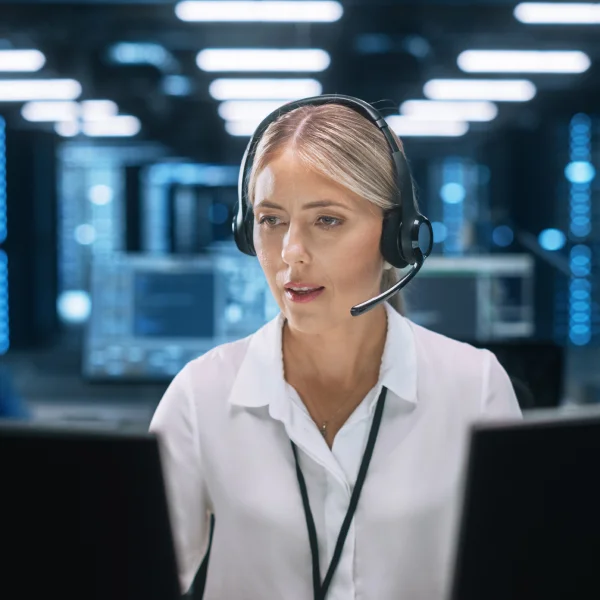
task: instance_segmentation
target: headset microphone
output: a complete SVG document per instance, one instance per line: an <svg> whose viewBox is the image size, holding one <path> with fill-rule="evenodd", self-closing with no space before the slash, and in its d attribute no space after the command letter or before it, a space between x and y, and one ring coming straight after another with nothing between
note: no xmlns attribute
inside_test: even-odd
<svg viewBox="0 0 600 600"><path fill-rule="evenodd" d="M239 250L248 255L255 256L252 227L252 209L247 197L247 183L257 145L268 126L283 115L303 106L330 104L339 104L354 110L367 119L382 132L388 144L394 164L400 203L385 213L380 244L380 249L384 259L394 267L401 269L411 265L411 269L395 284L388 290L373 298L351 308L351 316L362 315L388 299L407 285L419 271L432 250L433 242L433 232L429 220L419 212L415 196L413 180L405 156L392 135L384 118L374 107L362 100L353 97L334 94L307 98L286 104L272 112L258 126L248 144L241 163L238 185L238 202L232 225L235 242Z"/></svg>

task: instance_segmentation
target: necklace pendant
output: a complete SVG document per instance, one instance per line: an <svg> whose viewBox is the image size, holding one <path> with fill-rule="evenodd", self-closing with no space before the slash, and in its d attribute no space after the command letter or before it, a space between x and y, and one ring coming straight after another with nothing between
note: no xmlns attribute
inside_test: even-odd
<svg viewBox="0 0 600 600"><path fill-rule="evenodd" d="M320 428L320 431L324 438L325 436L326 438L327 430L327 424L325 421Z"/></svg>

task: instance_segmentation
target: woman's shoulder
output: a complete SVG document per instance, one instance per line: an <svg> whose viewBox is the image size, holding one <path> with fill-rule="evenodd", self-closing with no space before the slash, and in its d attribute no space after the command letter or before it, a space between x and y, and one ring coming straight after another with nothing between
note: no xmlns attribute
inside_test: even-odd
<svg viewBox="0 0 600 600"><path fill-rule="evenodd" d="M449 398L455 400L460 406L467 407L472 399L473 412L509 416L520 415L519 405L509 376L494 354L490 350L452 339L411 322L415 341L419 378L423 386L433 386L433 396L444 399L447 404ZM437 394L439 389L444 389L444 394Z"/></svg>
<svg viewBox="0 0 600 600"><path fill-rule="evenodd" d="M472 356L482 355L485 351L466 342L460 341L443 334L439 333L406 318L413 332L416 342L422 345L427 345L428 349L444 353L451 351L468 354Z"/></svg>
<svg viewBox="0 0 600 600"><path fill-rule="evenodd" d="M457 340L409 321L414 337L418 363L421 368L430 368L435 371L438 376L447 373L455 380L463 375L471 381L476 373L484 374L497 362L493 353L486 349L477 347L469 343Z"/></svg>
<svg viewBox="0 0 600 600"><path fill-rule="evenodd" d="M241 339L219 345L200 356L192 360L184 367L182 374L185 373L188 389L193 392L209 392L213 394L226 393L228 387L230 387L244 359L253 336L251 335Z"/></svg>

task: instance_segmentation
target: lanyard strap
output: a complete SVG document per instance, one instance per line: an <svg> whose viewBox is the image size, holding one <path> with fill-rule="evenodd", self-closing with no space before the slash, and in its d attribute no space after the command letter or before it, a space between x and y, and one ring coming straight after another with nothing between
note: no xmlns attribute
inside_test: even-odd
<svg viewBox="0 0 600 600"><path fill-rule="evenodd" d="M321 584L318 543L315 525L308 497L306 483L298 461L296 445L291 441L296 467L296 472L301 494L306 520L312 557L313 590L315 600L325 600L330 585L342 554L344 545L359 499L371 459L378 434L386 397L387 388L383 387L378 399L367 443L350 501L349 506L338 537L330 565L323 583Z"/></svg>

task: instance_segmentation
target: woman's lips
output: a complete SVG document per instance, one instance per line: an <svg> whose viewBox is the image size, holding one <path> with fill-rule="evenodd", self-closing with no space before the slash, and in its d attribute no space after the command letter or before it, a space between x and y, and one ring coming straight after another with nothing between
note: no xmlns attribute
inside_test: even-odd
<svg viewBox="0 0 600 600"><path fill-rule="evenodd" d="M289 287L285 287L285 294L288 299L295 303L306 303L310 302L314 300L318 297L324 292L325 288L321 286L311 289L308 291L297 291ZM309 287L307 286L297 286L300 287Z"/></svg>

